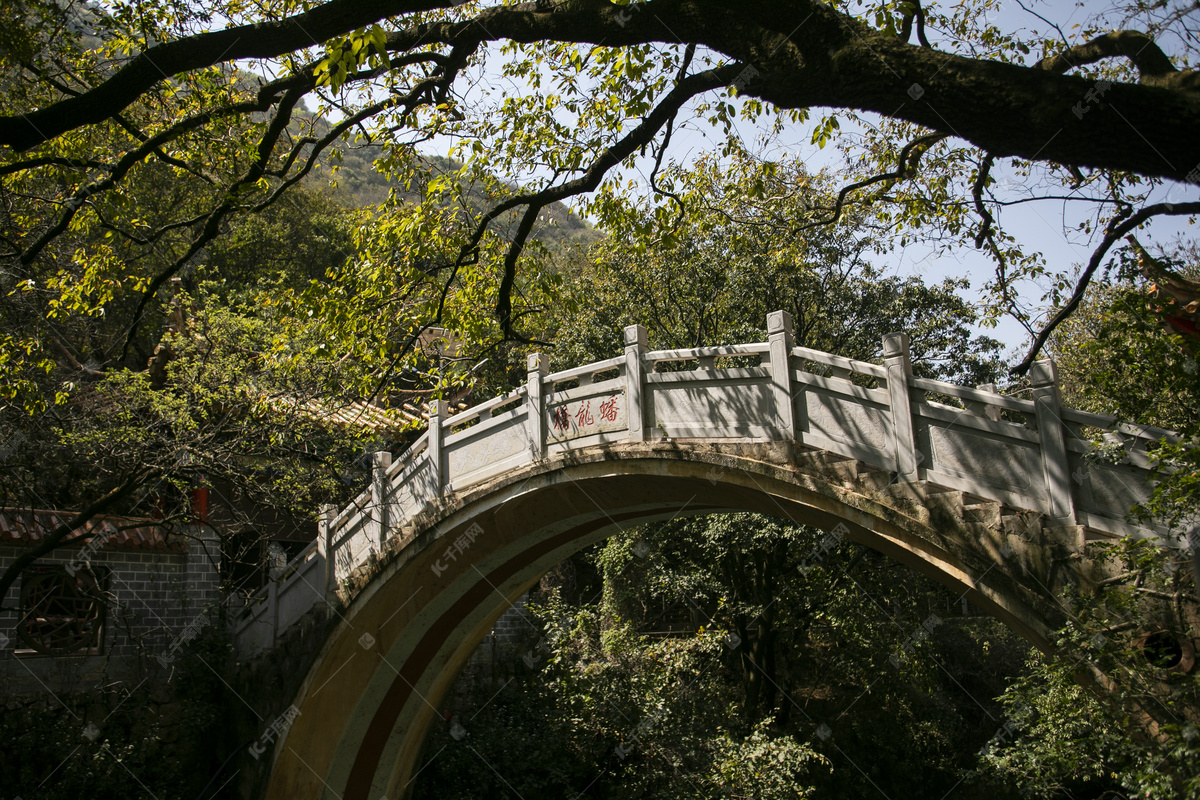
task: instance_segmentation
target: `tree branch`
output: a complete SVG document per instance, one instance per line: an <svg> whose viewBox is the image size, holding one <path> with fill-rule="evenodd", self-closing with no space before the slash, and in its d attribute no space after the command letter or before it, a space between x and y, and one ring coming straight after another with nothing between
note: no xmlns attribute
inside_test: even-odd
<svg viewBox="0 0 1200 800"><path fill-rule="evenodd" d="M595 190L609 170L650 142L660 129L673 117L686 101L698 94L726 85L735 79L746 65L730 64L704 71L678 81L675 86L646 117L643 121L624 137L600 154L581 177L560 185L548 187L538 192L519 195L499 204L482 217L470 239L461 249L455 267L467 263L466 259L478 256L478 248L487 229L494 220L507 211L523 205L528 207L505 256L504 273L499 289L495 310L505 335L520 340L520 336L511 329L511 293L515 280L516 263L523 249L524 243L540 210L550 204L578 194Z"/></svg>
<svg viewBox="0 0 1200 800"><path fill-rule="evenodd" d="M1179 72L1149 34L1136 31L1115 31L1098 36L1086 43L1074 46L1038 62L1037 67L1056 74L1063 74L1077 67L1113 57L1126 57L1134 64L1143 80L1163 77Z"/></svg>
<svg viewBox="0 0 1200 800"><path fill-rule="evenodd" d="M1081 275L1071 298L1039 332L1022 362L1011 370L1012 375L1022 376L1027 373L1051 334L1061 323L1071 315L1082 300L1094 274L1101 264L1108 251L1114 243L1152 217L1160 215L1190 215L1200 213L1200 201L1180 204L1157 204L1146 207L1131 215L1119 215L1110 222L1103 239L1095 251Z"/></svg>
<svg viewBox="0 0 1200 800"><path fill-rule="evenodd" d="M904 146L898 156L896 169L848 185L842 188L838 195L831 215L828 219L814 221L803 225L792 231L792 236L810 228L834 224L839 220L847 197L852 192L880 182L905 179L914 173L924 152L932 145L948 137L943 133L932 133L916 138Z"/></svg>
<svg viewBox="0 0 1200 800"><path fill-rule="evenodd" d="M209 213L203 229L193 240L186 253L153 279L142 296L126 333L123 356L127 354L147 307L162 285L182 268L204 246L218 234L220 221L235 209L234 197L240 187L254 183L267 172L267 164L277 142L290 121L295 106L308 89L305 83L293 81L296 85L286 92L275 117L259 143L258 158L248 171L228 189L225 200ZM324 149L360 121L397 105L406 105L405 117L437 88L451 83L477 46L457 46L445 61L442 75L419 81L407 95L393 96L366 107L335 126L317 142L302 168L282 183L265 199L251 208L253 212L261 211L273 203L290 187L307 175ZM294 163L295 150L287 156L287 163ZM425 60L419 56L413 56L412 61Z"/></svg>
<svg viewBox="0 0 1200 800"><path fill-rule="evenodd" d="M385 18L457 5L449 0L379 0L367 4L358 0L331 0L309 10L280 21L242 25L154 45L141 52L100 85L77 96L66 98L43 108L14 116L0 117L0 145L7 145L19 152L55 138L70 130L104 121L133 103L144 93L170 76L244 59L272 58L307 48Z"/></svg>
<svg viewBox="0 0 1200 800"><path fill-rule="evenodd" d="M122 484L88 506L77 514L69 521L58 526L35 546L22 552L0 575L0 606L9 589L23 570L34 563L37 559L57 549L65 538L92 519L128 496L152 474L139 472L131 476Z"/></svg>

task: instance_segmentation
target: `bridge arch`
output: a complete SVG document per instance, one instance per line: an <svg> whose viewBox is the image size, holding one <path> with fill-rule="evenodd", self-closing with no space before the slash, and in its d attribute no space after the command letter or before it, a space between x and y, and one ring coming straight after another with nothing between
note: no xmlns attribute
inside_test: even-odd
<svg viewBox="0 0 1200 800"><path fill-rule="evenodd" d="M904 336L886 339L884 367L792 347L788 317L778 312L770 318L771 341L754 345L647 353L639 325L626 330L626 356L549 376L541 357L531 357L528 387L447 419L441 403L433 403L429 434L397 462L379 453L371 488L342 513L329 512L316 548L298 560L267 602L249 608L237 632L244 653L251 652L318 599L340 599L342 618L311 667L295 703L300 713L276 747L267 796L369 800L404 797L428 725L464 661L505 609L555 563L622 528L673 516L753 511L826 529L882 552L949 586L1041 647L1060 619L1054 594L1064 581L1088 579L1083 541L1125 534L1156 535L1124 524L1123 513L1144 490L1144 446L1161 432L1115 426L1112 420L1059 408L1051 364L1040 363L1032 401L912 377ZM1126 465L1088 466L1086 439L1070 426L1104 427L1131 442ZM656 373L655 364L690 361L695 369ZM717 360L756 358L760 365L719 367ZM930 399L930 394L962 400L961 409Z"/></svg>
<svg viewBox="0 0 1200 800"><path fill-rule="evenodd" d="M272 772L269 797L337 797L364 800L404 797L427 728L462 665L499 616L549 568L585 546L630 526L677 516L753 511L831 530L884 553L944 583L1039 645L1054 621L1036 593L988 567L985 549L975 550L964 537L981 535L985 526L936 513L926 522L849 488L845 468L792 471L776 464L796 461L783 447L716 448L688 443L603 446L495 480L428 521L409 547L375 568L313 666L297 705L300 710ZM468 542L453 561L445 554L456 540ZM472 539L471 526L482 531Z"/></svg>

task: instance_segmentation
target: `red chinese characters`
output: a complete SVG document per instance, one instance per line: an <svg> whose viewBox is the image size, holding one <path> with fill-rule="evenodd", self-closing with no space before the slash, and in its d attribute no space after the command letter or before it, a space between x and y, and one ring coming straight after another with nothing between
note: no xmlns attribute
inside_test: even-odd
<svg viewBox="0 0 1200 800"><path fill-rule="evenodd" d="M594 398L581 401L572 412L570 404L563 404L551 410L549 414L551 426L556 433L567 433L584 430L597 424L597 414L600 424L616 422L619 416L618 395L612 395L600 401L598 411L593 414L592 403Z"/></svg>
<svg viewBox="0 0 1200 800"><path fill-rule="evenodd" d="M581 403L575 417L577 427L582 428L593 425L595 421L590 408L591 401L588 400Z"/></svg>
<svg viewBox="0 0 1200 800"><path fill-rule="evenodd" d="M615 422L618 414L617 397L614 395L601 403L599 410L600 418L606 422Z"/></svg>

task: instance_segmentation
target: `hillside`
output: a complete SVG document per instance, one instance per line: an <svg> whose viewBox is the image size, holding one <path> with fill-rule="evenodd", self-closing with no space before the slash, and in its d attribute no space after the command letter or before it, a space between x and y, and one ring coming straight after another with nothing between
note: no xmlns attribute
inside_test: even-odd
<svg viewBox="0 0 1200 800"><path fill-rule="evenodd" d="M342 142L335 170L329 158L323 158L321 166L313 171L307 181L332 183L347 196L352 204L362 207L384 202L391 190L396 189L404 200L415 203L423 199L425 186L434 176L455 173L462 164L448 157L430 156L423 159L428 168L426 176L415 176L407 191L399 182L391 181L375 169L374 162L383 155L383 147L373 143L356 144ZM562 203L554 203L543 210L542 219L534 228L533 236L552 248L573 244L588 245L601 238L601 234ZM476 214L484 212L497 202L480 186L473 184L466 187L464 193L471 210ZM504 231L508 225L515 225L518 218L514 215L498 221L497 230ZM328 128L329 122L317 121L315 126L318 134Z"/></svg>

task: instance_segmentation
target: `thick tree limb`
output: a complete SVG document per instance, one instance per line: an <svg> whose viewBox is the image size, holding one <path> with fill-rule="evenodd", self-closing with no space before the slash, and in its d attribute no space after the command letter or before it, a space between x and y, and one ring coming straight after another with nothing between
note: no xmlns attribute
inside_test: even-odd
<svg viewBox="0 0 1200 800"><path fill-rule="evenodd" d="M169 76L243 59L270 58L305 49L388 17L445 7L455 3L424 0L379 0L367 4L358 0L331 0L308 11L283 20L246 25L201 34L149 47L96 88L25 114L0 118L0 144L22 151L80 127L104 121L136 101L141 95Z"/></svg>
<svg viewBox="0 0 1200 800"><path fill-rule="evenodd" d="M1179 72L1149 35L1136 31L1116 31L1100 35L1085 44L1077 45L1038 62L1038 68L1057 74L1063 74L1074 68L1112 57L1127 57L1138 70L1143 80L1162 77Z"/></svg>
<svg viewBox="0 0 1200 800"><path fill-rule="evenodd" d="M551 14L532 4L486 8L471 20L414 26L388 35L390 51L405 51L474 36L489 41L589 43L611 47L657 42L705 45L737 61L753 64L761 76L744 91L783 109L823 107L870 111L955 135L1000 158L1010 156L1084 168L1114 169L1186 181L1200 158L1193 133L1200 128L1200 93L1172 83L1165 86L1114 83L1099 94L1094 81L1041 68L965 57L907 43L816 0L751 0L733 5L720 0L649 0L638 15L603 0L573 0L557 4ZM29 114L0 118L0 143L22 150L71 130L110 118L163 77L152 64L169 74L241 58L267 57L297 50L385 17L451 3L392 0L375 4L333 0L291 20L208 33L151 48L99 87ZM1151 55L1146 69L1163 69Z"/></svg>

